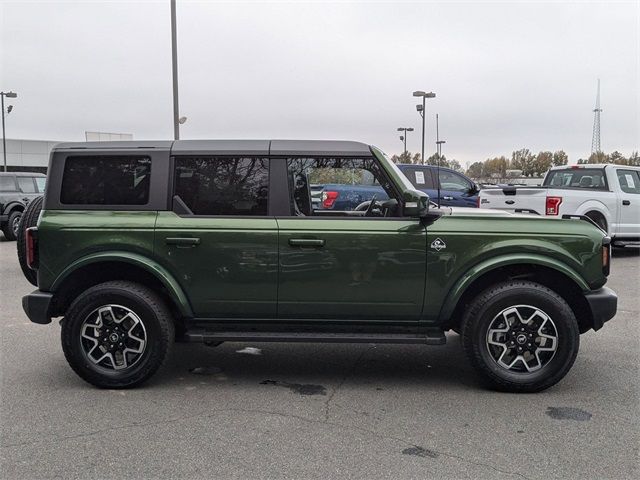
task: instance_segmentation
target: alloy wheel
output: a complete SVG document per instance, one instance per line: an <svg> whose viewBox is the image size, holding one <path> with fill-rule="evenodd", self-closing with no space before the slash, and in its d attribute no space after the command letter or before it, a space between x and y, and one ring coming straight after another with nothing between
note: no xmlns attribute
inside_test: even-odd
<svg viewBox="0 0 640 480"><path fill-rule="evenodd" d="M519 373L529 373L537 371L549 363L556 353L558 342L558 331L551 317L539 308L528 305L517 305L506 308L494 317L487 331L486 342L489 353L495 362L504 369Z"/></svg>
<svg viewBox="0 0 640 480"><path fill-rule="evenodd" d="M118 305L109 304L100 307L91 312L85 319L81 327L81 339L82 351L91 362L100 367L110 370L121 370L132 367L140 360L147 344L147 334L143 323L139 316L129 308Z"/></svg>

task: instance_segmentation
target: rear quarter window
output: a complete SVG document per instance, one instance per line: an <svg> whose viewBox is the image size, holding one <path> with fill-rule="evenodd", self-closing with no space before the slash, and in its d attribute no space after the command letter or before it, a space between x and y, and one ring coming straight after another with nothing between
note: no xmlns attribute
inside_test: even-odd
<svg viewBox="0 0 640 480"><path fill-rule="evenodd" d="M148 203L151 166L151 158L144 156L74 156L66 158L61 189L60 203L70 205L144 205Z"/></svg>
<svg viewBox="0 0 640 480"><path fill-rule="evenodd" d="M569 169L555 170L550 171L543 183L543 186L548 186L554 188L575 188L593 190L608 190L608 187L603 169L575 168L567 168Z"/></svg>
<svg viewBox="0 0 640 480"><path fill-rule="evenodd" d="M0 176L0 192L12 192L17 190L16 187L15 177L11 176Z"/></svg>

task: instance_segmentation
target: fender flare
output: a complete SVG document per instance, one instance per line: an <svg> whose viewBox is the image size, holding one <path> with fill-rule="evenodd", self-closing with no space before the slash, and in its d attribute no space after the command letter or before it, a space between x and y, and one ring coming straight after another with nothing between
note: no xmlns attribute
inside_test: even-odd
<svg viewBox="0 0 640 480"><path fill-rule="evenodd" d="M26 206L22 203L18 201L13 201L4 205L4 213L8 215L9 215L14 211L17 209L22 209L23 213L26 208Z"/></svg>
<svg viewBox="0 0 640 480"><path fill-rule="evenodd" d="M489 259L474 265L459 278L449 292L440 311L438 322L449 320L460 300L470 285L483 275L498 268L511 265L519 265L530 264L537 265L553 269L571 279L583 291L588 291L590 288L586 281L572 268L563 262L540 255L532 254L523 255L519 254L507 254Z"/></svg>
<svg viewBox="0 0 640 480"><path fill-rule="evenodd" d="M164 285L172 299L182 315L186 317L194 317L193 311L187 296L181 286L176 280L166 269L156 262L145 256L130 252L108 251L88 255L78 259L65 268L53 283L50 290L55 292L64 281L74 272L80 268L91 264L103 262L119 262L131 264L141 268L155 277Z"/></svg>

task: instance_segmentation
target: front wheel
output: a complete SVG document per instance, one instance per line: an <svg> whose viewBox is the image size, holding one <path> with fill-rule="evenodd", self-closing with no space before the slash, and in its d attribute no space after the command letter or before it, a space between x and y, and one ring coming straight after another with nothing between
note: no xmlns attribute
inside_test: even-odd
<svg viewBox="0 0 640 480"><path fill-rule="evenodd" d="M15 241L19 230L20 221L22 216L22 211L14 211L8 216L8 220L6 225L2 230L6 239L10 241Z"/></svg>
<svg viewBox="0 0 640 480"><path fill-rule="evenodd" d="M519 392L537 392L550 387L562 379L573 365L579 348L579 329L574 313L564 299L548 288L538 283L527 281L509 281L490 287L473 300L464 317L462 327L462 340L464 349L473 366L492 387L502 391Z"/></svg>
<svg viewBox="0 0 640 480"><path fill-rule="evenodd" d="M62 322L61 340L66 359L74 371L87 382L102 388L125 388L137 386L153 375L164 362L174 341L174 326L169 310L161 298L153 291L139 284L123 281L111 281L91 287L79 296L71 305Z"/></svg>

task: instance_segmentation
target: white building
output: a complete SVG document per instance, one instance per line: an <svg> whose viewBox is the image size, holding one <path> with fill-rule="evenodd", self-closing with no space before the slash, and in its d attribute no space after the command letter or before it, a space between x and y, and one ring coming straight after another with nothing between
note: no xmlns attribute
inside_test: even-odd
<svg viewBox="0 0 640 480"><path fill-rule="evenodd" d="M49 157L52 148L61 141L38 140L6 139L6 145L7 153L6 157L8 170L13 171L18 171L22 170L29 171L35 171L45 173L48 165ZM0 171L4 166L3 146L0 138Z"/></svg>

